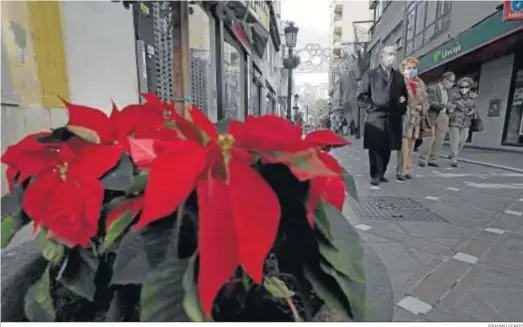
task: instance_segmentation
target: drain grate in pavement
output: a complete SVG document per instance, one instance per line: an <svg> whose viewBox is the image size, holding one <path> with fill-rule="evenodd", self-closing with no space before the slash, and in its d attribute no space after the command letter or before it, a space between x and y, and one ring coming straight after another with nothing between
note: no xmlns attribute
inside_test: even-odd
<svg viewBox="0 0 523 327"><path fill-rule="evenodd" d="M360 202L355 204L355 208L360 218L372 220L384 220L407 221L446 221L444 218L426 208L420 203L408 197L368 197L360 197Z"/></svg>

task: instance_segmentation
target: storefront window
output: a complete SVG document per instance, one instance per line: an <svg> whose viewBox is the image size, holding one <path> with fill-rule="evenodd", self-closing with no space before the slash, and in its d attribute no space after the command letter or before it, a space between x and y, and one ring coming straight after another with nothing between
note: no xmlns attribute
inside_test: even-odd
<svg viewBox="0 0 523 327"><path fill-rule="evenodd" d="M223 79L225 86L225 104L224 113L226 118L237 119L241 119L242 98L241 93L242 89L241 85L242 81L241 72L241 66L243 62L242 54L235 43L231 40L226 39L224 45L224 71L225 75Z"/></svg>
<svg viewBox="0 0 523 327"><path fill-rule="evenodd" d="M249 113L256 116L261 116L261 101L263 100L262 96L261 83L260 85L261 72L253 65L251 80L251 87L250 85L251 95L250 102L251 108L249 108Z"/></svg>
<svg viewBox="0 0 523 327"><path fill-rule="evenodd" d="M516 69L514 78L512 84L511 96L507 110L505 128L505 135L503 143L507 145L519 145L523 144L523 66L520 62L518 65L518 59L516 59L516 63L519 67Z"/></svg>
<svg viewBox="0 0 523 327"><path fill-rule="evenodd" d="M194 103L214 121L217 117L217 100L215 96L216 90L216 70L214 67L214 59L211 38L211 24L214 24L213 19L203 8L198 5L191 5L192 12L189 16L189 41L191 61L191 92Z"/></svg>
<svg viewBox="0 0 523 327"><path fill-rule="evenodd" d="M265 113L267 114L271 114L275 113L274 102L274 98L273 94L269 91L270 92L267 92L266 98Z"/></svg>

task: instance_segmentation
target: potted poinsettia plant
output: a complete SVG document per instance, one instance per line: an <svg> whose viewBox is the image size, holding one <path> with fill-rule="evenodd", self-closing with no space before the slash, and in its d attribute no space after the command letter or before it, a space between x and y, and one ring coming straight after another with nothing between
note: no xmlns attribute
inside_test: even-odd
<svg viewBox="0 0 523 327"><path fill-rule="evenodd" d="M24 315L19 320L44 321L310 321L325 309L361 322L369 318L369 310L365 297L365 275L362 264L362 250L356 233L341 239L330 227L352 230L341 214L346 195L356 197L353 179L330 155L322 150L326 146L344 146L348 141L326 130L312 132L303 137L301 128L277 116L248 117L244 122L227 120L214 124L195 106L180 115L174 104L162 102L152 94L144 94L145 103L128 106L120 110L114 106L110 116L97 109L65 102L69 117L67 125L51 131L30 135L7 149L1 160L6 166L10 193L2 199L2 248L24 225L31 224L38 248L47 262L36 282L28 288L23 301Z"/></svg>

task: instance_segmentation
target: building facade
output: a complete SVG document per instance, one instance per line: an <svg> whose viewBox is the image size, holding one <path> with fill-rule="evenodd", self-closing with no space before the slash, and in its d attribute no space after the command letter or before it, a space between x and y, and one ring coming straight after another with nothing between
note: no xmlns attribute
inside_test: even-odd
<svg viewBox="0 0 523 327"><path fill-rule="evenodd" d="M523 64L523 21L503 21L503 1L478 1L473 3L465 1L369 1L369 6L374 12L375 21L371 30L372 35L369 47L372 68L377 65L380 50L386 45L394 45L398 47L400 59L406 56L414 56L420 59L419 73L422 79L429 85L437 82L442 73L452 70L458 78L466 76L473 78L476 83L474 90L478 93L477 106L485 127L483 132L473 134L468 141L471 146L519 151L523 151Z"/></svg>
<svg viewBox="0 0 523 327"><path fill-rule="evenodd" d="M2 21L1 149L3 153L9 145L17 142L27 134L62 126L67 122L67 113L58 96L73 102L101 109L110 114L113 99L119 108L140 101L140 93L153 92L164 100L177 102L181 111L191 102L197 105L214 121L227 117L242 120L249 114L257 115L276 112L280 77L280 59L278 53L281 45L280 30L279 5L272 1L207 1L195 3L184 1L109 2L3 1L1 5ZM6 185L2 182L2 195L6 192Z"/></svg>
<svg viewBox="0 0 523 327"><path fill-rule="evenodd" d="M331 11L330 38L332 50L331 59L331 64L329 68L329 96L332 107L332 112L334 116L339 117L343 116L349 121L357 117L356 93L357 81L359 74L358 59L359 53L364 48L364 44L368 41L368 30L371 25L370 17L371 11L367 2L361 1L349 1L331 0L330 11Z"/></svg>

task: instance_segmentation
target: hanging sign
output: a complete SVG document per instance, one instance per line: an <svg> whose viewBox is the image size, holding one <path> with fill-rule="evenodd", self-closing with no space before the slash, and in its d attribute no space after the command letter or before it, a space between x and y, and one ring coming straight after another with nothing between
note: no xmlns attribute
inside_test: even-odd
<svg viewBox="0 0 523 327"><path fill-rule="evenodd" d="M508 0L504 1L503 14L503 21L518 20L523 20L523 1L506 1Z"/></svg>

